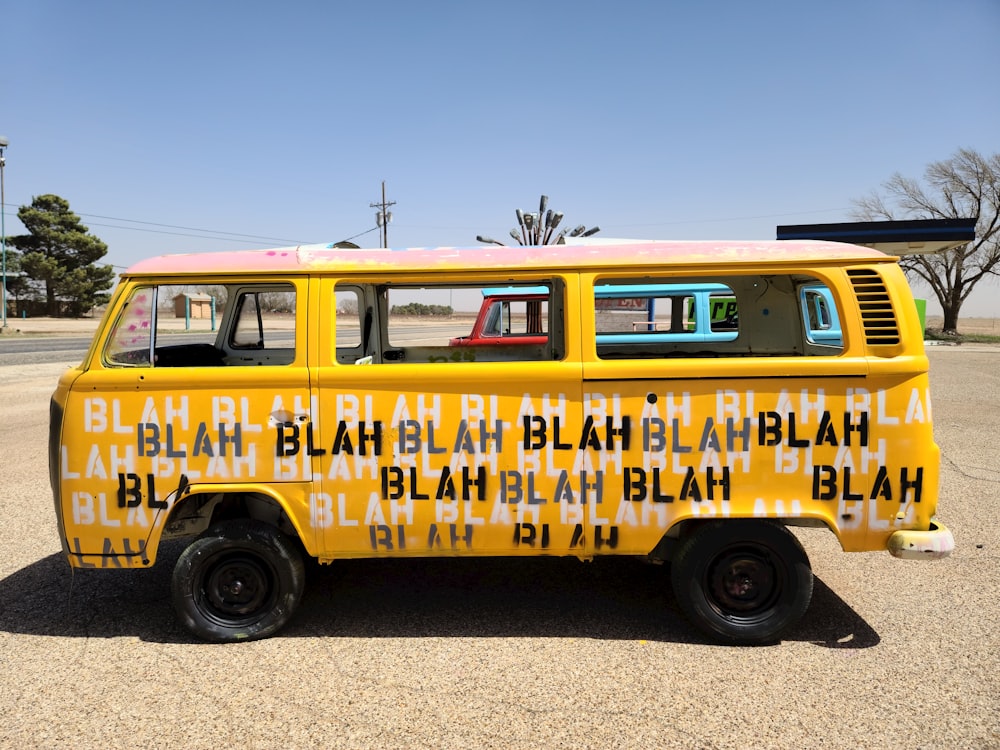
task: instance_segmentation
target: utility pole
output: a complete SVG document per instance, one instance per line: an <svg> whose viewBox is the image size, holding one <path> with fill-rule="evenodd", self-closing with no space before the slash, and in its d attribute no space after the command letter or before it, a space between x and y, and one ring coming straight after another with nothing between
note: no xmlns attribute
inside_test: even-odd
<svg viewBox="0 0 1000 750"><path fill-rule="evenodd" d="M382 181L382 198L380 203L371 203L369 207L374 207L379 209L376 215L377 226L382 229L381 248L388 248L387 237L387 225L392 219L392 213L386 210L390 206L395 205L395 201L386 202L385 181Z"/></svg>
<svg viewBox="0 0 1000 750"><path fill-rule="evenodd" d="M5 162L5 157L4 150L8 145L8 141L6 137L0 135L0 242L2 242L2 328L3 333L7 333L7 287L6 239L5 226L5 203L3 178Z"/></svg>

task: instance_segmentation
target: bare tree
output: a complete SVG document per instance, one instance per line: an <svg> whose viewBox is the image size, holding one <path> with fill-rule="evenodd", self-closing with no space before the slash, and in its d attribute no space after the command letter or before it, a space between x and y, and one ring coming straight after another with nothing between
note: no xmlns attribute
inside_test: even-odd
<svg viewBox="0 0 1000 750"><path fill-rule="evenodd" d="M960 149L948 160L930 163L923 174L926 187L917 180L896 174L882 186L884 193L874 192L869 196L855 201L854 217L865 220L977 218L976 237L971 243L938 254L903 256L900 263L910 276L918 278L930 286L943 310L943 332L956 333L961 307L976 285L986 277L1000 275L1000 153L985 157L972 149Z"/></svg>

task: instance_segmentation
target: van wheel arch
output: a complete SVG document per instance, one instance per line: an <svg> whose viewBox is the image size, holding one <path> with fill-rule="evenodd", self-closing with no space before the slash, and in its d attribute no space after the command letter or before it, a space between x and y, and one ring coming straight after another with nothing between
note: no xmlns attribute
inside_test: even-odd
<svg viewBox="0 0 1000 750"><path fill-rule="evenodd" d="M300 541L298 532L280 503L274 498L266 494L257 492L195 492L175 504L164 527L164 538L173 538L197 535L222 522L244 519L251 520L273 526L288 537Z"/></svg>
<svg viewBox="0 0 1000 750"><path fill-rule="evenodd" d="M682 539L691 534L697 527L708 523L711 519L689 518L678 521L665 532L651 552L647 555L647 559L655 563L671 563L676 553L678 546Z"/></svg>
<svg viewBox="0 0 1000 750"><path fill-rule="evenodd" d="M648 560L658 564L671 562L681 541L693 533L700 527L713 522L757 521L776 524L788 527L819 528L827 530L839 538L839 531L825 519L796 517L777 517L763 518L739 516L727 517L715 517L686 518L678 521L665 532L657 544L647 555Z"/></svg>

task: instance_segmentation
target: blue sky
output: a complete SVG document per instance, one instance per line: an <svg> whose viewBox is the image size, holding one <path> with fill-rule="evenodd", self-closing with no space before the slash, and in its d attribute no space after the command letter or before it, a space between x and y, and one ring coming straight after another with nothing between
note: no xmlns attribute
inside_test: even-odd
<svg viewBox="0 0 1000 750"><path fill-rule="evenodd" d="M1000 0L881 0L722 2L637 1L597 2L317 2L118 2L114 0L7 0L0 16L0 133L8 138L6 177L7 235L22 232L15 209L42 193L57 193L110 248L106 261L122 267L148 255L341 240L371 230L383 179L393 206L390 246L474 245L477 233L503 238L515 224L514 208L535 209L543 192L571 224L599 225L603 236L673 239L771 239L777 224L851 221L852 200L870 193L896 172L915 177L964 146L988 155L1000 151ZM963 308L963 315L1000 316L995 280ZM377 246L377 231L354 240Z"/></svg>

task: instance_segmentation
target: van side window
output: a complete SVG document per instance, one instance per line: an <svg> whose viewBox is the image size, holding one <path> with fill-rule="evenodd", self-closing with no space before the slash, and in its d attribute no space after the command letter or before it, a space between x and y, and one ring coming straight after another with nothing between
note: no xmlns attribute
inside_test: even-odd
<svg viewBox="0 0 1000 750"><path fill-rule="evenodd" d="M242 290L237 294L235 301L236 309L235 322L231 337L231 344L234 349L276 349L294 347L295 309L295 295L293 291L281 291L277 290L259 291L251 288Z"/></svg>
<svg viewBox="0 0 1000 750"><path fill-rule="evenodd" d="M336 361L341 364L350 364L359 363L367 354L370 358L372 335L374 323L372 309L364 305L362 297L364 290L359 287L338 284L335 291L334 309ZM371 359L364 359L364 363L370 363Z"/></svg>
<svg viewBox="0 0 1000 750"><path fill-rule="evenodd" d="M357 289L337 287L335 294L336 336L336 344L338 348L352 349L360 346L362 342L361 306Z"/></svg>
<svg viewBox="0 0 1000 750"><path fill-rule="evenodd" d="M502 287L465 286L385 286L385 336L381 362L476 362L537 361L559 359L564 351L561 317L562 299L562 283L554 281L545 284L517 285Z"/></svg>
<svg viewBox="0 0 1000 750"><path fill-rule="evenodd" d="M593 288L597 355L602 359L693 357L831 356L843 351L843 343L838 314L830 289L818 280L801 274L728 276L684 281L673 279L599 280Z"/></svg>
<svg viewBox="0 0 1000 750"><path fill-rule="evenodd" d="M296 294L291 284L229 284L168 285L144 287L135 289L121 311L103 352L103 364L108 367L200 367L286 365L294 361Z"/></svg>

